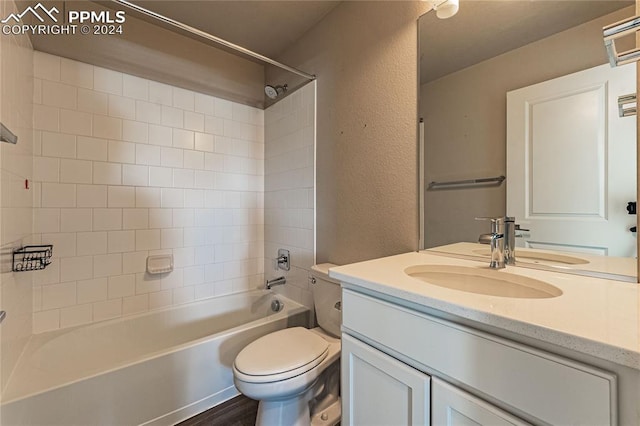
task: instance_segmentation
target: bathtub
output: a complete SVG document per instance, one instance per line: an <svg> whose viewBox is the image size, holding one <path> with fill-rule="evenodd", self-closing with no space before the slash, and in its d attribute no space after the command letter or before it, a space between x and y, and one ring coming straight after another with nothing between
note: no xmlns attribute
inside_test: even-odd
<svg viewBox="0 0 640 426"><path fill-rule="evenodd" d="M267 333L292 326L308 326L309 314L308 308L268 291L255 291L209 299L160 311L32 336L11 377L2 397L0 412L2 425L138 425L170 425L190 417L239 394L233 385L232 364L236 355L246 344ZM271 303L276 298L283 302L282 311L272 312Z"/></svg>

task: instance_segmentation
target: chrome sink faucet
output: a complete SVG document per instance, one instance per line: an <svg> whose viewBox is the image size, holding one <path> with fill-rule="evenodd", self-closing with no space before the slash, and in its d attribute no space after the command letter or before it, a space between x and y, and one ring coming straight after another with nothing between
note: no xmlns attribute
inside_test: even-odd
<svg viewBox="0 0 640 426"><path fill-rule="evenodd" d="M505 268L506 264L513 264L515 259L511 260L514 252L515 240L515 235L513 246L509 245L508 238L516 231L512 231L510 235L507 230L508 224L514 225L514 218L510 217L498 217L494 218L484 217L480 217L475 220L491 220L491 234L482 234L478 241L482 243L488 240L490 247L491 259L489 267L493 269L498 269Z"/></svg>

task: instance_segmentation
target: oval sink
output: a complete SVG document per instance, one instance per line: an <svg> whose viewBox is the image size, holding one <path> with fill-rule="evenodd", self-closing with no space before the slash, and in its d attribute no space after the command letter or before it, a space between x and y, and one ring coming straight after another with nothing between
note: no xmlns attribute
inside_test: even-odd
<svg viewBox="0 0 640 426"><path fill-rule="evenodd" d="M542 281L498 270L494 270L487 268L480 268L444 265L417 265L406 268L404 272L409 276L423 281L430 284L455 290L480 294L503 297L536 299L541 298L552 298L562 295L562 290L552 285Z"/></svg>
<svg viewBox="0 0 640 426"><path fill-rule="evenodd" d="M542 252L526 251L522 249L518 249L516 252L516 261L520 260L520 261L532 263L545 263L569 265L577 265L590 263L588 260L572 256L549 252ZM491 256L490 248L474 250L473 253L488 257Z"/></svg>

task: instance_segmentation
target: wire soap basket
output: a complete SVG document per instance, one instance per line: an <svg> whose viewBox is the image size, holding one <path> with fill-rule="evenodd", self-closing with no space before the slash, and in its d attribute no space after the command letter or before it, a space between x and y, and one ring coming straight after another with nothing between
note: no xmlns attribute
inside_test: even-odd
<svg viewBox="0 0 640 426"><path fill-rule="evenodd" d="M29 246L25 246L14 251L13 254L12 271L17 272L41 270L47 267L51 262L52 253L53 249L53 245L33 245Z"/></svg>

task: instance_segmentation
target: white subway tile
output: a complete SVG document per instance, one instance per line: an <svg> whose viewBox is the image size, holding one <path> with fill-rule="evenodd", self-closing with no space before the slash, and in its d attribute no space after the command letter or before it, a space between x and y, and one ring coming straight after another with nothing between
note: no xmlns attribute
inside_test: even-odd
<svg viewBox="0 0 640 426"><path fill-rule="evenodd" d="M226 119L232 119L233 115L233 103L230 101L218 98L214 98L214 116Z"/></svg>
<svg viewBox="0 0 640 426"><path fill-rule="evenodd" d="M34 128L37 130L42 130L56 132L60 131L59 118L59 109L54 107L47 106L41 105L33 105L33 111L34 119L33 117Z"/></svg>
<svg viewBox="0 0 640 426"><path fill-rule="evenodd" d="M148 209L143 208L139 208L133 209L123 209L123 229L128 230L143 229L147 229L149 226L149 214Z"/></svg>
<svg viewBox="0 0 640 426"><path fill-rule="evenodd" d="M107 232L79 232L76 234L77 248L78 255L88 255L107 254Z"/></svg>
<svg viewBox="0 0 640 426"><path fill-rule="evenodd" d="M93 314L93 308L91 304L87 304L83 305L78 305L64 308L60 309L60 324L61 328L71 327L90 323L92 322Z"/></svg>
<svg viewBox="0 0 640 426"><path fill-rule="evenodd" d="M93 167L93 183L95 184L118 185L122 183L122 166L119 164L99 162L94 162Z"/></svg>
<svg viewBox="0 0 640 426"><path fill-rule="evenodd" d="M123 256L123 274L138 273L142 273L146 271L146 260L148 255L148 251L137 251L128 253Z"/></svg>
<svg viewBox="0 0 640 426"><path fill-rule="evenodd" d="M173 290L173 298L174 304L183 304L191 302L195 300L194 286L190 286L186 287L178 288Z"/></svg>
<svg viewBox="0 0 640 426"><path fill-rule="evenodd" d="M60 69L60 79L61 81L75 86L89 89L93 88L93 66L88 64L64 58L61 58Z"/></svg>
<svg viewBox="0 0 640 426"><path fill-rule="evenodd" d="M194 109L194 92L187 90L175 87L173 87L173 106L184 110L193 111Z"/></svg>
<svg viewBox="0 0 640 426"><path fill-rule="evenodd" d="M34 285L44 285L58 283L60 282L60 260L54 256L50 265L46 269L33 272L34 281Z"/></svg>
<svg viewBox="0 0 640 426"><path fill-rule="evenodd" d="M52 157L75 158L76 154L76 136L70 135L47 132L42 132L42 156Z"/></svg>
<svg viewBox="0 0 640 426"><path fill-rule="evenodd" d="M125 164L123 167L123 185L140 186L148 186L149 182L149 170L148 166L134 165Z"/></svg>
<svg viewBox="0 0 640 426"><path fill-rule="evenodd" d="M38 208L42 207L41 204L42 184L39 182L34 182L33 185L33 208Z"/></svg>
<svg viewBox="0 0 640 426"><path fill-rule="evenodd" d="M161 106L153 103L137 100L136 103L136 115L135 119L142 122L156 124L161 124Z"/></svg>
<svg viewBox="0 0 640 426"><path fill-rule="evenodd" d="M173 187L178 188L193 188L194 184L194 171L192 170L177 169L173 169Z"/></svg>
<svg viewBox="0 0 640 426"><path fill-rule="evenodd" d="M107 114L108 110L108 94L103 93L92 90L79 88L78 91L78 110L84 112L95 114Z"/></svg>
<svg viewBox="0 0 640 426"><path fill-rule="evenodd" d="M161 206L164 208L180 208L184 207L184 189L179 189L163 188L161 191Z"/></svg>
<svg viewBox="0 0 640 426"><path fill-rule="evenodd" d="M113 95L109 95L108 106L108 116L115 117L125 119L135 119L135 113L136 109L135 105L135 101L136 100L120 96Z"/></svg>
<svg viewBox="0 0 640 426"><path fill-rule="evenodd" d="M214 136L209 134L197 132L195 135L195 149L201 151L214 152Z"/></svg>
<svg viewBox="0 0 640 426"><path fill-rule="evenodd" d="M162 146L172 146L172 129L169 127L152 124L149 124L149 144L153 145Z"/></svg>
<svg viewBox="0 0 640 426"><path fill-rule="evenodd" d="M191 267L184 268L183 274L184 284L186 286L191 286L200 284L204 283L204 266L193 266Z"/></svg>
<svg viewBox="0 0 640 426"><path fill-rule="evenodd" d="M136 276L136 288L135 290L136 294L145 294L157 292L161 291L162 287L162 280L161 276L157 275L151 275L147 273L137 273Z"/></svg>
<svg viewBox="0 0 640 426"><path fill-rule="evenodd" d="M46 208L51 207L75 207L75 185L71 184L43 183L42 186L42 206Z"/></svg>
<svg viewBox="0 0 640 426"><path fill-rule="evenodd" d="M33 314L33 332L37 334L58 329L60 326L60 317L58 308L53 310L37 312Z"/></svg>
<svg viewBox="0 0 640 426"><path fill-rule="evenodd" d="M56 257L71 257L76 256L76 233L50 233L48 234L42 234L42 242L48 244L53 244L55 250L54 253Z"/></svg>
<svg viewBox="0 0 640 426"><path fill-rule="evenodd" d="M172 169L165 167L149 167L149 186L162 187L171 187L173 183Z"/></svg>
<svg viewBox="0 0 640 426"><path fill-rule="evenodd" d="M76 109L77 105L77 90L75 87L62 83L44 80L42 83L42 104L59 108Z"/></svg>
<svg viewBox="0 0 640 426"><path fill-rule="evenodd" d="M135 231L110 231L108 234L108 253L121 253L126 252L135 251Z"/></svg>
<svg viewBox="0 0 640 426"><path fill-rule="evenodd" d="M122 73L98 67L94 67L94 89L98 91L109 93L117 95L122 95L123 77Z"/></svg>
<svg viewBox="0 0 640 426"><path fill-rule="evenodd" d="M92 256L79 256L81 257L60 258L60 278L61 282L67 282L90 279L93 275L93 271ZM74 284L74 289L75 287L75 281Z"/></svg>
<svg viewBox="0 0 640 426"><path fill-rule="evenodd" d="M145 208L160 207L161 203L161 193L159 188L152 188L136 187L136 207L141 208Z"/></svg>
<svg viewBox="0 0 640 426"><path fill-rule="evenodd" d="M107 148L108 144L106 140L83 136L79 136L77 139L77 158L81 159L97 161L107 161L108 158L107 153Z"/></svg>
<svg viewBox="0 0 640 426"><path fill-rule="evenodd" d="M34 228L34 233L60 232L60 209L42 208L37 208L33 210L34 218L33 224Z"/></svg>
<svg viewBox="0 0 640 426"><path fill-rule="evenodd" d="M204 208L204 190L185 189L185 208Z"/></svg>
<svg viewBox="0 0 640 426"><path fill-rule="evenodd" d="M184 128L190 130L199 132L203 132L205 127L204 124L204 116L203 114L186 111L184 113Z"/></svg>
<svg viewBox="0 0 640 426"><path fill-rule="evenodd" d="M224 156L220 154L209 153L205 153L205 169L211 171L224 171Z"/></svg>
<svg viewBox="0 0 640 426"><path fill-rule="evenodd" d="M93 118L92 114L76 111L62 109L60 112L60 132L75 135L92 136Z"/></svg>
<svg viewBox="0 0 640 426"><path fill-rule="evenodd" d="M123 95L130 98L147 101L149 98L149 84L148 80L126 74L123 74Z"/></svg>
<svg viewBox="0 0 640 426"><path fill-rule="evenodd" d="M121 230L122 226L122 209L103 209L97 208L93 210L93 230L96 231Z"/></svg>
<svg viewBox="0 0 640 426"><path fill-rule="evenodd" d="M33 312L38 312L42 310L42 286L34 286L33 288L32 299Z"/></svg>
<svg viewBox="0 0 640 426"><path fill-rule="evenodd" d="M38 79L34 79L33 84L33 91L34 89L33 98L33 103L36 104L41 104L42 102L42 84L43 80Z"/></svg>
<svg viewBox="0 0 640 426"><path fill-rule="evenodd" d="M162 278L162 290L177 288L182 287L184 283L183 278L183 269L176 269Z"/></svg>
<svg viewBox="0 0 640 426"><path fill-rule="evenodd" d="M205 116L205 132L209 134L222 136L224 133L224 119L219 117L209 116Z"/></svg>
<svg viewBox="0 0 640 426"><path fill-rule="evenodd" d="M110 162L119 163L126 163L135 164L135 150L136 144L127 142L115 141L109 141L108 148L108 158Z"/></svg>
<svg viewBox="0 0 640 426"><path fill-rule="evenodd" d="M91 231L92 227L92 209L86 208L81 209L79 208L69 209L63 208L61 211L61 232L74 232Z"/></svg>
<svg viewBox="0 0 640 426"><path fill-rule="evenodd" d="M184 168L201 170L204 169L204 154L203 152L187 150L188 151L184 151Z"/></svg>
<svg viewBox="0 0 640 426"><path fill-rule="evenodd" d="M141 295L129 297L123 299L123 315L130 315L146 311L149 309L149 303L148 296L145 294Z"/></svg>
<svg viewBox="0 0 640 426"><path fill-rule="evenodd" d="M93 274L94 278L105 277L113 276L122 274L122 256L119 252L118 254L97 255L93 257Z"/></svg>
<svg viewBox="0 0 640 426"><path fill-rule="evenodd" d="M63 183L75 183L88 184L92 183L92 162L85 160L63 159L60 162L60 181Z"/></svg>
<svg viewBox="0 0 640 426"><path fill-rule="evenodd" d="M194 227L194 209L173 209L173 227L178 228Z"/></svg>
<svg viewBox="0 0 640 426"><path fill-rule="evenodd" d="M174 128L172 132L173 138L173 146L178 148L187 149L194 149L194 133L195 132L181 129L176 129Z"/></svg>
<svg viewBox="0 0 640 426"><path fill-rule="evenodd" d="M57 56L44 53L35 50L34 55L34 64L33 71L36 78L47 80L59 81L61 76L61 58Z"/></svg>
<svg viewBox="0 0 640 426"><path fill-rule="evenodd" d="M76 189L77 203L77 207L107 207L107 187L99 185L77 185Z"/></svg>
<svg viewBox="0 0 640 426"><path fill-rule="evenodd" d="M149 209L149 228L171 228L173 225L172 216L172 209Z"/></svg>
<svg viewBox="0 0 640 426"><path fill-rule="evenodd" d="M199 228L185 228L184 231L184 245L187 247L198 247L206 245L206 237L205 233Z"/></svg>
<svg viewBox="0 0 640 426"><path fill-rule="evenodd" d="M118 140L122 139L122 119L118 118L110 117L99 115L93 115L93 136L108 139L114 139Z"/></svg>
<svg viewBox="0 0 640 426"><path fill-rule="evenodd" d="M215 187L214 183L216 182L214 172L209 171L205 171L195 170L195 188L200 189L214 189Z"/></svg>
<svg viewBox="0 0 640 426"><path fill-rule="evenodd" d="M165 290L164 291L154 292L149 294L149 309L153 310L154 309L159 309L164 307L171 306L173 301L172 296L172 290Z"/></svg>
<svg viewBox="0 0 640 426"><path fill-rule="evenodd" d="M77 303L81 304L101 301L107 299L107 278L99 278L80 281L77 282Z"/></svg>
<svg viewBox="0 0 640 426"><path fill-rule="evenodd" d="M113 299L115 300L110 300L94 303L93 308L93 315L94 321L100 321L120 317L122 314L122 299Z"/></svg>
<svg viewBox="0 0 640 426"><path fill-rule="evenodd" d="M136 277L133 273L128 275L124 275L116 276L109 277L108 282L108 299L121 298L135 295L136 285Z"/></svg>
<svg viewBox="0 0 640 426"><path fill-rule="evenodd" d="M150 145L136 144L136 164L146 165L159 166L161 162L161 151L160 147Z"/></svg>
<svg viewBox="0 0 640 426"><path fill-rule="evenodd" d="M174 148L161 148L161 165L167 167L182 168L184 163L183 156L183 150Z"/></svg>
<svg viewBox="0 0 640 426"><path fill-rule="evenodd" d="M173 97L172 92L172 87L168 85L151 81L149 83L149 101L153 103L171 106Z"/></svg>
<svg viewBox="0 0 640 426"><path fill-rule="evenodd" d="M108 208L127 207L135 207L135 187L115 186L108 186Z"/></svg>
<svg viewBox="0 0 640 426"><path fill-rule="evenodd" d="M176 228L172 229L161 229L161 248L177 248L183 246L183 228Z"/></svg>
<svg viewBox="0 0 640 426"><path fill-rule="evenodd" d="M147 250L155 250L160 249L160 230L156 229L152 230L136 230L136 251Z"/></svg>
<svg viewBox="0 0 640 426"><path fill-rule="evenodd" d="M59 160L55 158L43 157L34 157L33 162L34 162L33 169L33 180L41 182L59 182Z"/></svg>
<svg viewBox="0 0 640 426"><path fill-rule="evenodd" d="M200 284L195 286L195 299L198 300L209 298L215 296L215 287L213 283L206 283Z"/></svg>
<svg viewBox="0 0 640 426"><path fill-rule="evenodd" d="M145 123L135 121L127 120L122 120L122 136L124 141L140 143L148 143L149 137L148 132L148 127L150 126Z"/></svg>
<svg viewBox="0 0 640 426"><path fill-rule="evenodd" d="M214 115L214 98L211 96L199 93L195 93L195 111L199 113L210 115Z"/></svg>
<svg viewBox="0 0 640 426"><path fill-rule="evenodd" d="M161 120L163 125L175 128L176 127L180 128L184 127L184 117L182 109L173 108L168 106L161 106Z"/></svg>

